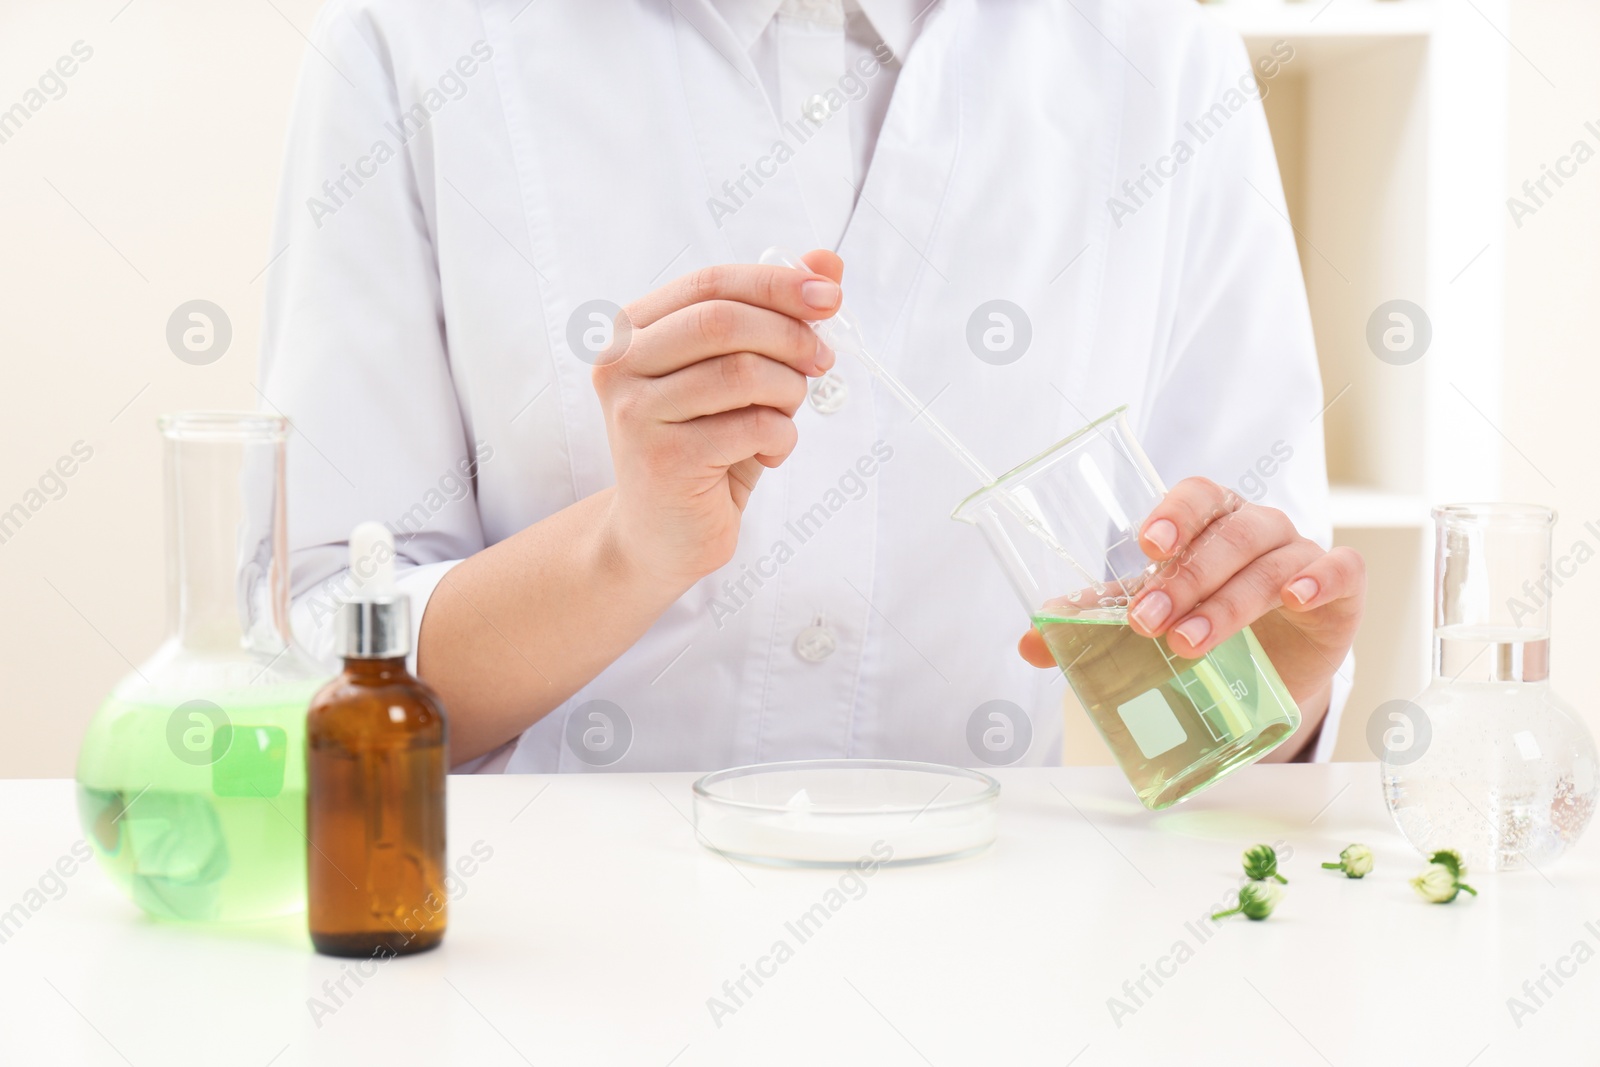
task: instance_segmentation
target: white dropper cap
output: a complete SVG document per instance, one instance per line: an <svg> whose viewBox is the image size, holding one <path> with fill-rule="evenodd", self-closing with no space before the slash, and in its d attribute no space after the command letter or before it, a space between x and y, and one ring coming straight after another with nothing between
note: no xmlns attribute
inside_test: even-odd
<svg viewBox="0 0 1600 1067"><path fill-rule="evenodd" d="M350 534L349 543L350 570L354 581L354 594L351 600L390 599L394 594L394 544L391 532L380 523L368 521L357 525Z"/></svg>
<svg viewBox="0 0 1600 1067"><path fill-rule="evenodd" d="M408 655L411 647L410 634L409 599L397 594L394 578L395 548L392 533L379 522L363 522L353 529L349 538L349 569L353 584L351 597L340 608L341 654L348 659L390 659Z"/></svg>

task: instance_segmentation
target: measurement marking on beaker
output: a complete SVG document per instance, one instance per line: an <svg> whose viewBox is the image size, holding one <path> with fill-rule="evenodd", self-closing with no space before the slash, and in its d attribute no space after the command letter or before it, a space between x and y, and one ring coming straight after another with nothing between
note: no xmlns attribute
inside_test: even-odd
<svg viewBox="0 0 1600 1067"><path fill-rule="evenodd" d="M1247 653L1258 678L1264 678L1268 676L1261 664L1255 657L1252 651ZM1268 692L1273 695L1275 701L1278 705L1280 711L1287 715L1289 710L1284 707L1282 700L1281 701L1270 685L1266 687Z"/></svg>
<svg viewBox="0 0 1600 1067"><path fill-rule="evenodd" d="M1158 642L1157 647L1200 720L1214 741L1221 742L1229 736L1226 727L1227 712L1221 708L1212 691L1190 670L1192 681L1187 681L1174 662L1173 657ZM1222 675L1210 653L1195 663L1208 663L1217 674ZM1192 690L1197 684L1202 689L1202 695L1198 700Z"/></svg>

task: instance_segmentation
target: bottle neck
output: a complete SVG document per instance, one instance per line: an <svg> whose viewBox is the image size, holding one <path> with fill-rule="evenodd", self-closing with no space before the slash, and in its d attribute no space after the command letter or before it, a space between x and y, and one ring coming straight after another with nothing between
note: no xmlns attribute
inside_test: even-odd
<svg viewBox="0 0 1600 1067"><path fill-rule="evenodd" d="M338 617L339 649L341 656L352 659L404 659L411 649L409 600L402 595L385 598L347 601L340 606Z"/></svg>
<svg viewBox="0 0 1600 1067"><path fill-rule="evenodd" d="M354 680L368 682L388 682L403 678L410 679L405 656L383 658L368 658L348 657L344 659L344 673Z"/></svg>
<svg viewBox="0 0 1600 1067"><path fill-rule="evenodd" d="M273 656L289 646L287 543L283 493L284 461L282 437L266 432L254 435L240 431L228 436L186 436L170 433L166 440L166 498L168 542L169 633L184 647L197 652L228 654L248 650Z"/></svg>
<svg viewBox="0 0 1600 1067"><path fill-rule="evenodd" d="M1434 671L1436 679L1452 682L1545 682L1549 675L1549 638L1547 633L1527 634L1509 631L1470 627L1439 627L1434 633Z"/></svg>
<svg viewBox="0 0 1600 1067"><path fill-rule="evenodd" d="M1550 509L1534 505L1486 503L1439 506L1432 511L1436 526L1434 622L1436 677L1444 681L1537 683L1548 680L1552 591L1559 578L1551 569L1552 530L1556 516Z"/></svg>

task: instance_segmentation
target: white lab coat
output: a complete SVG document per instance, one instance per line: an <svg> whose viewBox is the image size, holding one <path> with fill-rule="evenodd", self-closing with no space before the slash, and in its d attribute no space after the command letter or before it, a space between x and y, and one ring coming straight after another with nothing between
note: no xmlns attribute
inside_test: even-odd
<svg viewBox="0 0 1600 1067"><path fill-rule="evenodd" d="M395 527L416 619L452 564L609 485L614 474L589 365L571 350L568 323L588 300L624 303L703 264L756 260L768 245L813 246L796 177L781 165L729 213L709 202L784 136L754 69L709 0L330 0L317 21L295 103L269 281L261 392L294 422L288 481L297 629L318 654L331 650L330 592L351 526L374 517ZM846 296L877 352L993 469L1009 468L1120 403L1167 482L1202 474L1284 509L1307 535L1329 541L1319 382L1306 299L1266 126L1241 43L1185 0L947 0L927 14L901 70L857 207L841 242ZM842 404L801 407L795 454L761 479L745 514L736 559L685 594L634 647L493 761L509 771L693 769L808 757L896 757L975 765L968 720L988 701L1011 701L1031 719L1027 765L1061 760L1061 678L1023 664L1014 646L1028 619L976 531L948 517L974 482L861 368L841 360ZM993 298L1022 307L1032 328L1026 353L1003 366L977 357L967 343L969 318ZM584 752L567 720L595 700L624 715L625 751Z"/></svg>

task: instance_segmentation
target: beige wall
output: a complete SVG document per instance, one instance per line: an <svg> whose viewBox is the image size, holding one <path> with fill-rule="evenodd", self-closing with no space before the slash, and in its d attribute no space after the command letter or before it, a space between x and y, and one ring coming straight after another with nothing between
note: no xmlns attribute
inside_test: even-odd
<svg viewBox="0 0 1600 1067"><path fill-rule="evenodd" d="M1590 521L1600 530L1600 266L1600 157L1588 161L1536 214L1506 228L1507 281L1505 407L1503 475L1508 498L1552 504L1562 513L1555 537L1558 557L1581 538L1600 551L1600 536L1583 528ZM1590 0L1521 0L1513 4L1511 36L1528 59L1513 58L1510 70L1512 109L1507 186L1511 193L1569 152L1578 138L1600 151L1600 5ZM1584 664L1595 665L1600 636L1600 559L1580 568L1555 594L1552 682L1600 734L1600 707Z"/></svg>
<svg viewBox="0 0 1600 1067"><path fill-rule="evenodd" d="M317 0L236 3L194 0L16 0L0 5L0 110L8 109L79 41L93 51L53 98L0 146L0 361L0 511L24 501L43 473L81 439L94 455L65 482L65 495L47 501L0 551L0 777L71 775L82 731L99 701L119 677L152 651L163 632L164 592L157 413L187 407L256 407L253 382L262 293L258 275L269 258L269 229L290 93ZM184 364L165 345L166 320L180 303L208 298L229 313L235 337L224 357L207 367Z"/></svg>
<svg viewBox="0 0 1600 1067"><path fill-rule="evenodd" d="M105 691L158 643L163 626L160 494L155 414L195 407L251 407L263 268L270 256L269 223L288 100L317 0L229 3L198 0L29 0L0 5L0 111L10 106L80 40L94 53L0 150L0 198L6 217L0 249L0 442L0 511L24 500L41 475L81 439L94 454L0 551L0 776L69 776L82 729ZM1506 225L1508 372L1505 415L1507 496L1554 503L1564 514L1557 543L1570 545L1600 513L1592 399L1600 385L1595 339L1600 333L1600 160L1594 160L1519 230ZM1512 58L1509 187L1567 151L1590 119L1600 124L1600 7L1591 0L1513 0L1510 36L1527 60ZM1567 582L1557 602L1556 683L1582 706L1588 645L1600 639L1600 618L1586 606L1600 591L1600 561ZM165 346L165 323L175 306L198 297L219 303L231 317L235 339L224 358L204 368L181 363Z"/></svg>

